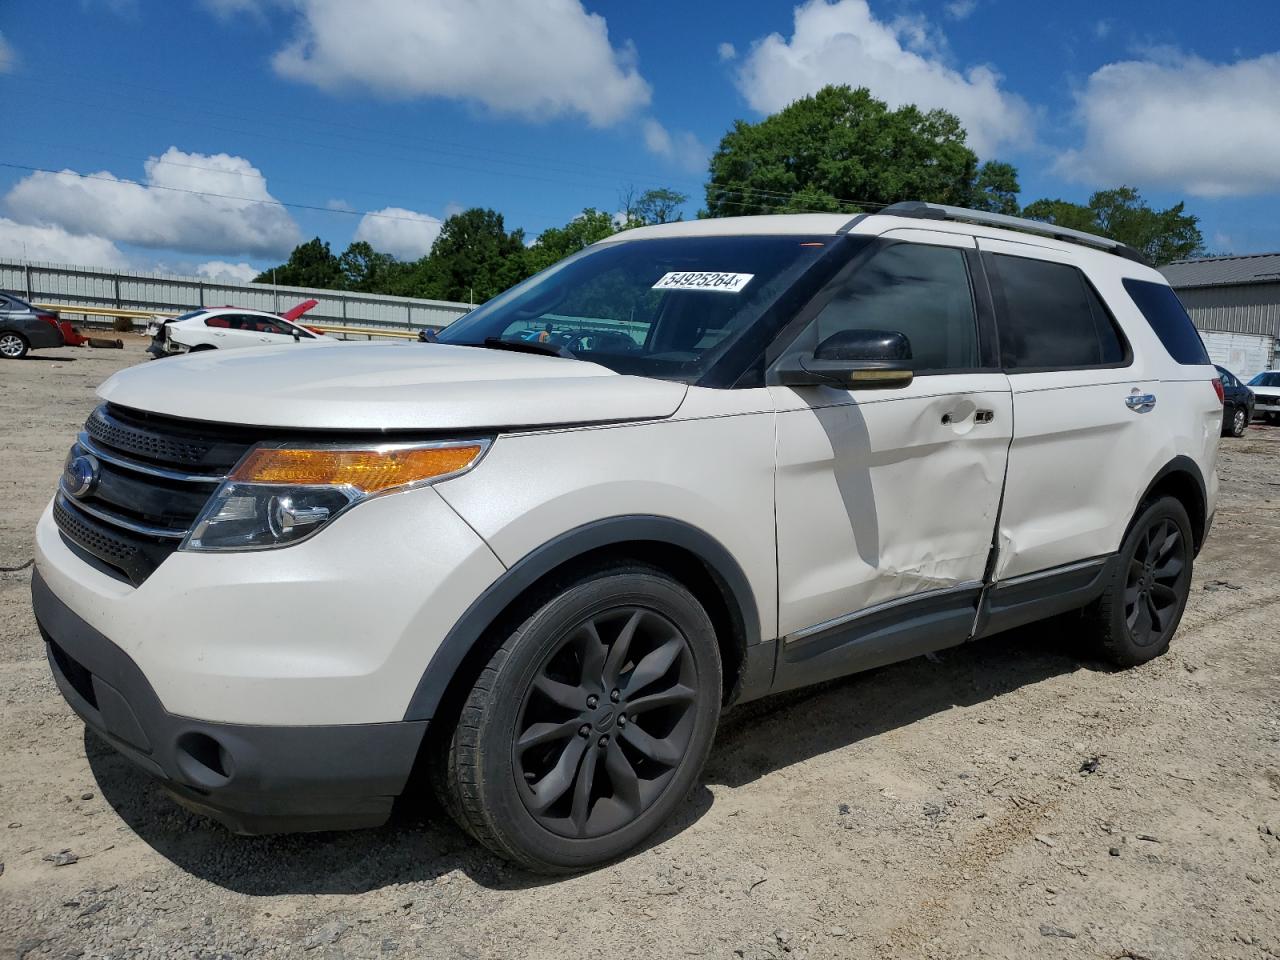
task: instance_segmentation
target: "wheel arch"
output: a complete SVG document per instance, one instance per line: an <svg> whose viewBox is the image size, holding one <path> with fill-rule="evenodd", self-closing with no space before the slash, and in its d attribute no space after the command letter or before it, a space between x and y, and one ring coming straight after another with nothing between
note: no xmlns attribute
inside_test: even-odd
<svg viewBox="0 0 1280 960"><path fill-rule="evenodd" d="M692 592L711 618L721 650L726 704L737 698L747 661L748 648L760 642L760 621L753 590L739 563L714 537L686 522L658 516L622 516L595 521L567 532L546 543L514 564L473 602L453 626L430 659L405 712L406 721L444 717L461 702L501 639L504 627L512 627L531 612L531 599L551 582L577 572L624 560L644 562L665 572Z"/></svg>
<svg viewBox="0 0 1280 960"><path fill-rule="evenodd" d="M1183 504L1192 523L1193 549L1197 555L1206 537L1208 520L1206 485L1200 468L1190 457L1179 455L1168 462L1158 471L1139 500L1134 519L1141 510L1143 504L1164 495L1172 496Z"/></svg>

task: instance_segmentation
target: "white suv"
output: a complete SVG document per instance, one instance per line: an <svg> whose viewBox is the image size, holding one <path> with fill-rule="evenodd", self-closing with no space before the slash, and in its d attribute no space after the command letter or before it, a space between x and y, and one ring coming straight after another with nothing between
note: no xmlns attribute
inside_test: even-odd
<svg viewBox="0 0 1280 960"><path fill-rule="evenodd" d="M339 344L198 354L115 374L71 451L60 488L38 525L33 601L60 690L87 723L188 805L246 833L380 824L416 769L426 769L458 823L495 852L536 870L572 871L621 855L655 831L696 782L725 706L970 641L1050 616L1079 611L1079 626L1114 663L1136 665L1165 652L1186 603L1193 559L1212 521L1221 408L1216 371L1168 283L1127 247L1040 224L924 204L901 204L873 216L806 215L706 220L629 230L580 252L455 322L435 344Z"/></svg>

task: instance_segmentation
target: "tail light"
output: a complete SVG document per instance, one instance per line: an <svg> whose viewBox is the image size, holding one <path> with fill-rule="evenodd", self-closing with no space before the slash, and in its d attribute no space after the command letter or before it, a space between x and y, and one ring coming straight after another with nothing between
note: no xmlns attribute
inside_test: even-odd
<svg viewBox="0 0 1280 960"><path fill-rule="evenodd" d="M1225 398L1224 389L1220 379L1216 377L1211 381L1219 402L1221 404L1225 404Z"/></svg>
<svg viewBox="0 0 1280 960"><path fill-rule="evenodd" d="M59 321L57 314L45 312L37 312L36 314L37 318L49 324L55 328L60 330Z"/></svg>

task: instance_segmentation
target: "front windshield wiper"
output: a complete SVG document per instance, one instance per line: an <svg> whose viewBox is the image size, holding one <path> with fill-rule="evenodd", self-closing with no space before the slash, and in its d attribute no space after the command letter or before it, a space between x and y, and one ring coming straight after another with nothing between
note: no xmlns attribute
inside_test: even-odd
<svg viewBox="0 0 1280 960"><path fill-rule="evenodd" d="M483 342L482 346L489 349L504 350L562 357L570 359L579 359L575 355L562 345L519 340L508 340L497 337L487 337Z"/></svg>

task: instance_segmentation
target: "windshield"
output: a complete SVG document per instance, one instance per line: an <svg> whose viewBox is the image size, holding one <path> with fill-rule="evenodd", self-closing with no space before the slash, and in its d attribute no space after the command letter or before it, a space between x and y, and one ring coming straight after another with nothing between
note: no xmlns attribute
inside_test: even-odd
<svg viewBox="0 0 1280 960"><path fill-rule="evenodd" d="M730 237L681 237L608 243L588 248L517 286L450 325L438 338L441 343L479 346L495 340L544 348L603 365L617 372L693 382L838 240L831 236L738 236Z"/></svg>
<svg viewBox="0 0 1280 960"><path fill-rule="evenodd" d="M1260 373L1250 380L1248 386L1280 387L1280 372L1276 371L1269 371Z"/></svg>

